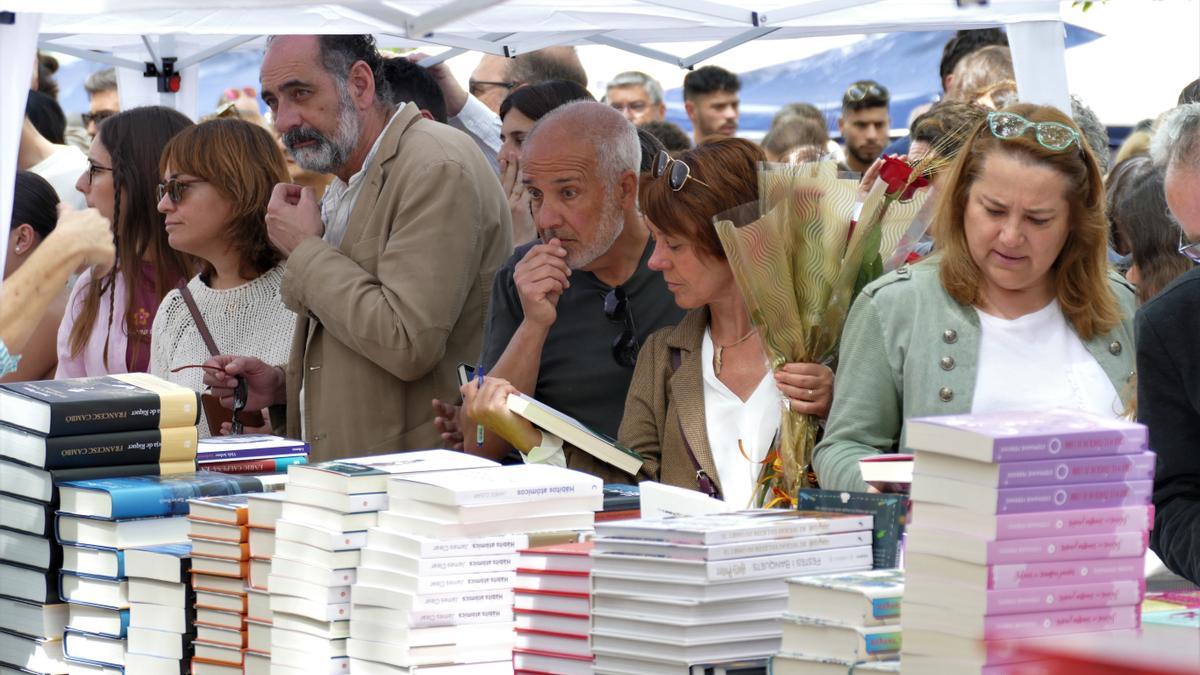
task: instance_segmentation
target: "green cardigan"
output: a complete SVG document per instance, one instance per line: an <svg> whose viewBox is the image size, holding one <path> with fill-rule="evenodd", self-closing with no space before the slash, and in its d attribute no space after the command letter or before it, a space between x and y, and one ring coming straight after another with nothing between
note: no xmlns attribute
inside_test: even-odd
<svg viewBox="0 0 1200 675"><path fill-rule="evenodd" d="M970 413L972 406L981 328L975 308L959 304L942 288L936 259L900 268L867 286L852 306L841 340L834 399L824 438L815 449L814 468L822 489L866 491L857 463L859 459L904 447L903 421L913 417ZM1124 400L1133 393L1127 384L1134 372L1135 354L1133 319L1137 307L1133 287L1118 275L1110 273L1110 286L1123 309L1123 321L1110 332L1084 342Z"/></svg>

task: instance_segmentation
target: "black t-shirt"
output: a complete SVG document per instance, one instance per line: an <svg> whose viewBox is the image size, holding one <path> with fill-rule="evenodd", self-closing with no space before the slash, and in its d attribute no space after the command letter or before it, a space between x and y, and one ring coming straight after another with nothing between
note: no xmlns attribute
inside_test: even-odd
<svg viewBox="0 0 1200 675"><path fill-rule="evenodd" d="M604 311L604 298L613 289L588 272L575 269L570 277L570 286L556 304L557 318L549 332L543 348L534 398L577 419L594 430L616 438L633 369L616 363L612 354L612 344L625 328L624 320L609 321ZM652 333L662 327L675 325L686 314L676 304L661 275L646 266L654 246L650 239L633 275L622 285L640 344ZM538 241L519 246L494 278L483 344L482 365L489 372L500 358L523 319L523 310L513 276L516 265Z"/></svg>

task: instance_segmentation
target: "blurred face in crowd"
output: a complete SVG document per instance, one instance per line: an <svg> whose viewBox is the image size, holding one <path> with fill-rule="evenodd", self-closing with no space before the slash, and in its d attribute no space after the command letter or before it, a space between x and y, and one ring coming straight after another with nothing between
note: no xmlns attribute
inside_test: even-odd
<svg viewBox="0 0 1200 675"><path fill-rule="evenodd" d="M228 225L233 219L234 205L211 184L197 176L175 172L169 165L163 177L164 185L175 180L181 199L176 203L168 190L158 202L157 210L165 215L165 225L169 245L174 249L211 261L229 248L226 238Z"/></svg>
<svg viewBox="0 0 1200 675"><path fill-rule="evenodd" d="M654 249L647 267L661 273L678 307L685 309L694 309L707 305L736 288L729 262L717 259L693 245L687 238L676 235L666 235L647 218L646 223L654 240Z"/></svg>
<svg viewBox="0 0 1200 675"><path fill-rule="evenodd" d="M1006 293L1032 292L1045 295L1046 304L1055 296L1052 266L1062 250L1069 232L1070 207L1066 198L1067 180L1060 172L1046 165L1022 160L1005 152L993 151L984 158L979 174L968 190L964 219L965 235L970 255L983 274L985 297L1001 297Z"/></svg>
<svg viewBox="0 0 1200 675"><path fill-rule="evenodd" d="M503 119L500 136L502 142L497 158L507 165L515 161L519 161L525 139L534 126L535 122L523 114L515 107L511 107Z"/></svg>
<svg viewBox="0 0 1200 675"><path fill-rule="evenodd" d="M114 196L114 184L111 154L98 138L92 142L88 152L88 168L80 175L75 185L76 189L84 195L87 206L98 210L100 214L112 221L115 201Z"/></svg>
<svg viewBox="0 0 1200 675"><path fill-rule="evenodd" d="M509 65L508 60L502 57L493 55L484 55L475 69L471 74L469 80L469 93L474 96L492 111L498 114L500 106L512 89L508 79Z"/></svg>
<svg viewBox="0 0 1200 675"><path fill-rule="evenodd" d="M881 155L889 140L888 136L890 121L887 107L875 107L857 111L845 110L838 123L850 167L857 171L863 171Z"/></svg>
<svg viewBox="0 0 1200 675"><path fill-rule="evenodd" d="M337 173L354 151L361 131L362 121L348 88L325 70L321 62L317 39L312 36L283 36L272 40L264 57L260 73L263 99L274 114L274 125L289 153L302 168L321 173Z"/></svg>
<svg viewBox="0 0 1200 675"><path fill-rule="evenodd" d="M695 130L694 136L697 141L711 135L735 136L738 128L740 98L736 92L717 91L711 94L695 96L692 100L685 101L685 108Z"/></svg>
<svg viewBox="0 0 1200 675"><path fill-rule="evenodd" d="M119 95L116 89L96 92L90 96L89 105L89 115L85 118L86 124L86 130L92 138L96 137L98 124L106 118L119 113Z"/></svg>
<svg viewBox="0 0 1200 675"><path fill-rule="evenodd" d="M1183 229L1185 237L1192 243L1200 242L1200 168L1186 166L1179 164L1168 168L1164 183L1166 200L1172 215Z"/></svg>
<svg viewBox="0 0 1200 675"><path fill-rule="evenodd" d="M629 85L608 88L606 95L609 105L621 112L629 121L638 126L650 121L662 121L665 117L665 105L661 102L656 104L652 102L651 98L644 87L637 85Z"/></svg>
<svg viewBox="0 0 1200 675"><path fill-rule="evenodd" d="M608 251L623 229L624 221L620 200L612 196L613 189L597 173L595 148L587 140L580 138L579 130L570 130L566 124L543 130L526 142L522 159L523 182L530 194L535 226L543 242L557 237L567 252L566 261L570 268L587 270L589 265Z"/></svg>

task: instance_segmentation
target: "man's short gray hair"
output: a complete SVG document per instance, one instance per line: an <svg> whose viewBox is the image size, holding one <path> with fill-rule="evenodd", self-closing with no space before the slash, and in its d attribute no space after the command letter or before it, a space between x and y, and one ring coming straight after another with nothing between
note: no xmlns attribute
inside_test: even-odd
<svg viewBox="0 0 1200 675"><path fill-rule="evenodd" d="M88 76L84 84L85 90L90 98L97 93L108 91L114 91L118 89L118 81L114 66L99 70Z"/></svg>
<svg viewBox="0 0 1200 675"><path fill-rule="evenodd" d="M662 85L656 80L645 73L638 71L626 71L615 76L607 85L607 89L630 86L639 86L643 88L650 99L651 103L655 105L661 105L664 101L664 95Z"/></svg>
<svg viewBox="0 0 1200 675"><path fill-rule="evenodd" d="M1150 151L1155 166L1164 171L1174 167L1186 167L1200 171L1200 103L1189 103L1177 107L1168 113L1162 120L1152 140Z"/></svg>
<svg viewBox="0 0 1200 675"><path fill-rule="evenodd" d="M530 134L531 139L541 129L562 124L569 125L575 136L586 141L593 149L597 175L610 190L615 187L622 174L628 171L638 173L641 163L641 147L636 127L621 114L610 106L593 101L579 100L559 106L539 120Z"/></svg>
<svg viewBox="0 0 1200 675"><path fill-rule="evenodd" d="M1109 146L1110 139L1106 128L1094 111L1085 104L1076 95L1071 95L1071 116L1081 132L1087 144L1096 158L1102 175L1107 175L1110 167L1111 154Z"/></svg>

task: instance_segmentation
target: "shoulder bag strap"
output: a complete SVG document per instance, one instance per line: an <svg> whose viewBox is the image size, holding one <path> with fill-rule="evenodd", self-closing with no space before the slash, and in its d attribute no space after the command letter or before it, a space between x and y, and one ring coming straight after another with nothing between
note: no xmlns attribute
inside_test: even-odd
<svg viewBox="0 0 1200 675"><path fill-rule="evenodd" d="M689 457L696 473L697 490L715 499L721 499L720 491L701 466L687 438L687 434L683 427L681 418L679 418L679 424L681 436ZM679 349L672 347L670 353L672 373L676 372L681 364L681 353Z"/></svg>
<svg viewBox="0 0 1200 675"><path fill-rule="evenodd" d="M187 280L183 280L178 287L181 294L206 345L212 356L218 356L220 352L199 310L191 293L187 286Z"/></svg>

